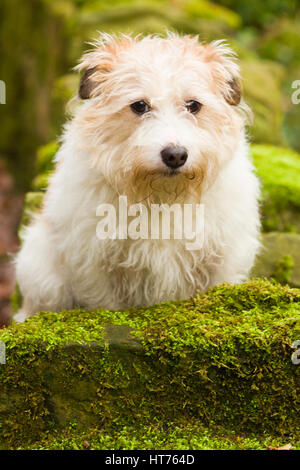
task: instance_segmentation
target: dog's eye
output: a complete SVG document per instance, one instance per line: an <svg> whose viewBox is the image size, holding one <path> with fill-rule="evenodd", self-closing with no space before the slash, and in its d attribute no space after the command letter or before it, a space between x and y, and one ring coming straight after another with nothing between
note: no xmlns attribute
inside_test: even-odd
<svg viewBox="0 0 300 470"><path fill-rule="evenodd" d="M145 114L146 113L150 110L150 106L144 101L140 100L142 101L138 101L131 104L130 107L132 110L134 112L139 115Z"/></svg>
<svg viewBox="0 0 300 470"><path fill-rule="evenodd" d="M186 107L189 112L193 114L197 114L200 110L202 106L202 104L194 100L191 100L186 103Z"/></svg>

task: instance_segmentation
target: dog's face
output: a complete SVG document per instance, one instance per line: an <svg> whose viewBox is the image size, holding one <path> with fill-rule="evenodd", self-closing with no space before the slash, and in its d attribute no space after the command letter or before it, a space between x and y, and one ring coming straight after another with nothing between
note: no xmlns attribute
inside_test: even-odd
<svg viewBox="0 0 300 470"><path fill-rule="evenodd" d="M83 129L93 149L93 163L120 194L133 195L133 199L146 198L152 194L166 200L163 195L175 194L174 200L182 194L198 192L213 181L219 170L233 155L244 127L244 118L240 110L240 91L238 83L239 70L230 50L222 43L215 43L204 46L198 43L197 38L173 36L164 39L147 37L142 39L123 38L119 40L103 36L95 50L85 55L79 67L85 70L80 83L79 97L86 101L76 117L79 127Z"/></svg>

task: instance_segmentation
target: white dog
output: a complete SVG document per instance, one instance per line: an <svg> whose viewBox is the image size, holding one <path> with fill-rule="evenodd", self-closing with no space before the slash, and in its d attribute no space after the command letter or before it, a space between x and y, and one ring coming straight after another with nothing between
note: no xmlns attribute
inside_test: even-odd
<svg viewBox="0 0 300 470"><path fill-rule="evenodd" d="M81 102L72 120L67 124L60 149L56 157L56 170L51 179L42 210L25 233L24 242L16 260L17 281L24 299L23 309L25 316L41 311L55 311L76 307L120 309L130 306L144 306L174 299L183 299L222 282L237 283L246 280L258 249L259 220L258 207L259 185L248 156L248 147L244 131L248 108L241 100L239 84L239 69L232 51L222 40L205 45L199 43L197 37L169 35L165 38L155 37L133 38L129 36L114 37L102 34L91 52L85 54L78 68L84 71L80 85L79 95ZM186 250L186 239L115 239L98 239L96 230L99 219L96 212L100 203L112 204L118 213L119 195L127 196L129 203L160 204L202 204L204 208L204 239L200 250ZM174 215L173 226L178 224Z"/></svg>

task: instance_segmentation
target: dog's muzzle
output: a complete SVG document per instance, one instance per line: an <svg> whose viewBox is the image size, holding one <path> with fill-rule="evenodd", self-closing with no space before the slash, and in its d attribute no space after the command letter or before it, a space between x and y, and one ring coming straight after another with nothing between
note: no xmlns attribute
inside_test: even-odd
<svg viewBox="0 0 300 470"><path fill-rule="evenodd" d="M181 146L169 145L161 151L161 156L164 163L167 167L172 169L176 169L184 165L188 157L188 155L187 150L183 147Z"/></svg>

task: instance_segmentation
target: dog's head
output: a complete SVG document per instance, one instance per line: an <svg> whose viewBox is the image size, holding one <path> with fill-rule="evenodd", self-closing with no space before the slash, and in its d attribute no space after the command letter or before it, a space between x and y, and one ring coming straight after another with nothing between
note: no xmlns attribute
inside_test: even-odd
<svg viewBox="0 0 300 470"><path fill-rule="evenodd" d="M125 35L120 38L102 35L95 45L95 49L84 55L78 68L83 71L78 95L84 102L76 118L80 128L93 149L93 163L120 194L132 195L135 200L153 195L164 200L166 195L195 194L211 183L220 169L233 155L241 137L245 121L239 83L239 69L232 50L221 41L205 45L199 43L197 37L180 37L171 33L167 38L152 37L134 38Z"/></svg>

